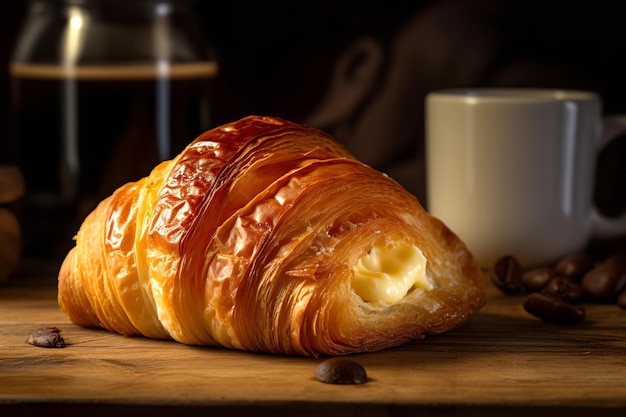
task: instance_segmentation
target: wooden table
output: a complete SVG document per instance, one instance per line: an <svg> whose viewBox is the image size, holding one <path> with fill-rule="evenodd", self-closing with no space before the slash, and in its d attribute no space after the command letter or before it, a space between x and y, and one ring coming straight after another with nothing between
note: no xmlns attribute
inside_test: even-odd
<svg viewBox="0 0 626 417"><path fill-rule="evenodd" d="M345 386L323 384L314 378L315 368L322 359L294 358L187 346L174 342L125 337L98 330L81 328L71 324L56 304L55 283L53 279L13 281L0 288L0 416L38 415L109 415L122 416L148 412L153 415L198 416L216 415L379 416L488 416L492 415L527 416L626 416L626 312L613 305L587 305L587 320L580 326L560 326L544 323L527 314L522 307L523 297L505 297L488 284L488 304L461 328L443 335L430 337L417 343L376 353L353 355L366 368L370 380L363 385ZM61 328L68 346L60 349L35 347L26 343L27 336L36 328L54 326Z"/></svg>

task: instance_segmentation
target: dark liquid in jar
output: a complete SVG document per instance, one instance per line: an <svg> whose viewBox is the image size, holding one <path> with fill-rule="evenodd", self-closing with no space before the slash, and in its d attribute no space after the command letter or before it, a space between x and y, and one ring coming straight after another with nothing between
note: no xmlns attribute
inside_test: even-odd
<svg viewBox="0 0 626 417"><path fill-rule="evenodd" d="M21 221L23 232L23 252L26 256L60 261L74 244L72 240L84 218L99 202L124 183L137 180L147 175L160 161L172 158L199 134L210 127L209 91L211 79L216 75L216 64L212 62L172 65L160 76L154 66L77 67L67 71L58 66L12 65L15 128L9 154L22 171L26 186L26 195L21 205Z"/></svg>

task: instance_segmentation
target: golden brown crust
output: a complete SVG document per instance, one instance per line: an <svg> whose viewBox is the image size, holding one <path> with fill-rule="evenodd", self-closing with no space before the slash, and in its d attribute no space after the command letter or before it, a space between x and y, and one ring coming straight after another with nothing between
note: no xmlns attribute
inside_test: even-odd
<svg viewBox="0 0 626 417"><path fill-rule="evenodd" d="M447 331L461 324L485 303L480 271L466 247L447 227L424 211L417 199L388 177L355 160L341 145L320 131L276 118L251 116L202 134L174 159L160 164L148 177L120 188L87 217L77 236L77 246L69 252L59 275L59 303L72 321L85 326L99 326L122 334L174 339L188 344L225 346L238 349L296 355L342 354L378 350L433 334ZM427 273L436 286L431 290L414 289L396 305L380 305L364 302L351 288L352 266L374 246L391 246L400 244L417 245L427 258Z"/></svg>

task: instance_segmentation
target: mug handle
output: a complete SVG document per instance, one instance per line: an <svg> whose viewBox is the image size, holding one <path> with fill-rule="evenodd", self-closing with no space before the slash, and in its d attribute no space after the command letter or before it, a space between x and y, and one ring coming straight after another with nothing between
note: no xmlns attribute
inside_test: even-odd
<svg viewBox="0 0 626 417"><path fill-rule="evenodd" d="M600 213L597 207L594 205L592 210L592 237L609 239L619 237L626 234L626 212L615 218L609 218ZM608 116L603 119L603 129L598 149L602 149L615 139L626 134L626 115L616 115L612 116Z"/></svg>

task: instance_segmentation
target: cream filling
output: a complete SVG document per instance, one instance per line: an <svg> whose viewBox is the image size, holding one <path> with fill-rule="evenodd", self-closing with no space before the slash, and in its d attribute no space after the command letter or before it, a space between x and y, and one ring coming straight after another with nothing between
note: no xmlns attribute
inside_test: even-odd
<svg viewBox="0 0 626 417"><path fill-rule="evenodd" d="M354 274L351 285L354 291L366 302L381 302L389 304L394 304L400 301L413 287L429 290L434 287L426 275L426 259L419 248L412 246L401 246L384 249L374 247L359 259L354 269Z"/></svg>

